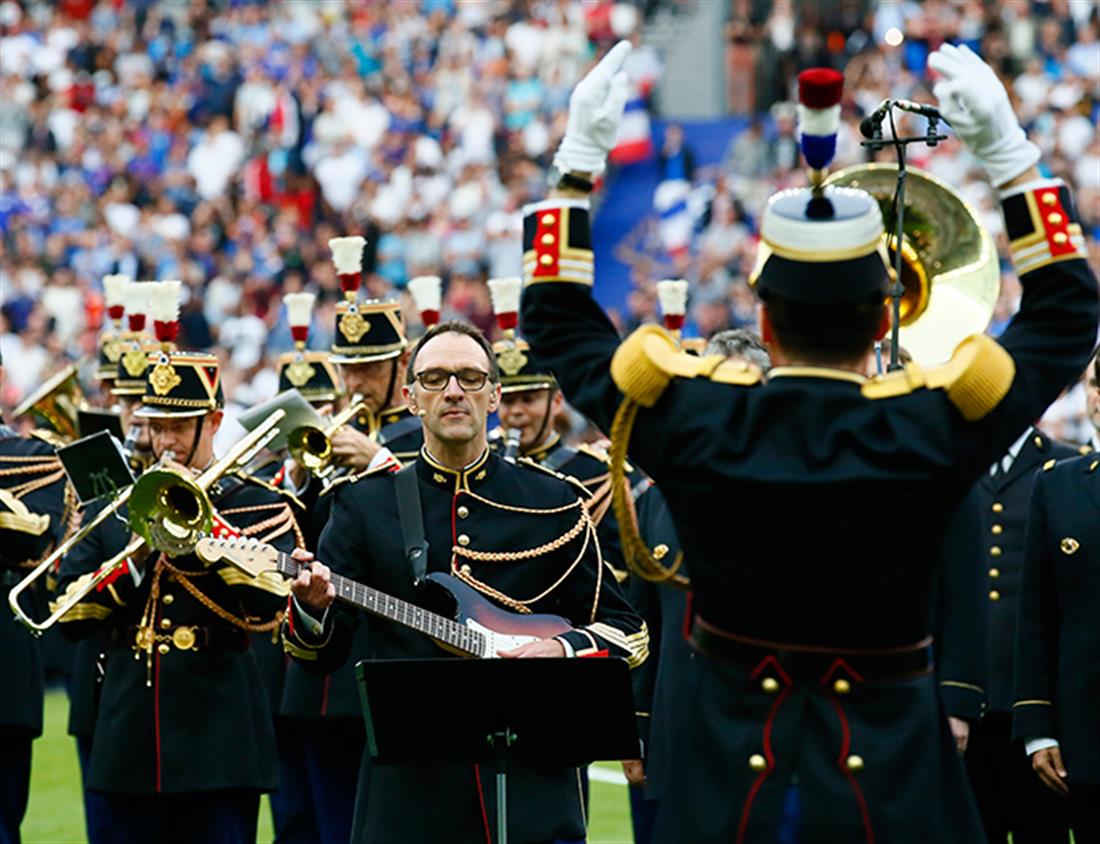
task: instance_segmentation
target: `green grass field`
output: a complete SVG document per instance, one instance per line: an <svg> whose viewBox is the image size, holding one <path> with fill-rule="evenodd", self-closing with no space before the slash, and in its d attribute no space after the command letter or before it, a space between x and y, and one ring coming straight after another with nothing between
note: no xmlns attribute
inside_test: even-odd
<svg viewBox="0 0 1100 844"><path fill-rule="evenodd" d="M22 829L25 844L57 844L84 841L82 800L75 742L66 732L68 701L63 692L53 691L46 696L44 735L34 744L30 805ZM626 788L622 785L593 782L591 795L592 809L589 844L628 844L632 841ZM265 801L261 809L258 842L270 842L272 838L270 814ZM618 765L600 765L608 771L618 771Z"/></svg>

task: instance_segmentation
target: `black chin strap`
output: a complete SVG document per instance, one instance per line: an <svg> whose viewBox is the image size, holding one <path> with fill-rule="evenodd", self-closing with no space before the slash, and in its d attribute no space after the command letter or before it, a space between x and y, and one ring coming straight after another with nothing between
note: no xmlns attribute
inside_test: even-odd
<svg viewBox="0 0 1100 844"><path fill-rule="evenodd" d="M547 428L550 421L551 409L552 401L556 391L554 389L550 389L547 396L546 405L542 421L534 441L535 444L530 451L537 451L542 445L544 441Z"/></svg>
<svg viewBox="0 0 1100 844"><path fill-rule="evenodd" d="M385 403L380 412L387 409L393 405L393 393L396 383L397 377L398 363L400 359L399 355L392 359L392 366L388 385L386 393Z"/></svg>
<svg viewBox="0 0 1100 844"><path fill-rule="evenodd" d="M204 415L198 418L198 423L196 426L191 446L186 458L182 463L185 466L190 466L196 452L203 429L206 416Z"/></svg>

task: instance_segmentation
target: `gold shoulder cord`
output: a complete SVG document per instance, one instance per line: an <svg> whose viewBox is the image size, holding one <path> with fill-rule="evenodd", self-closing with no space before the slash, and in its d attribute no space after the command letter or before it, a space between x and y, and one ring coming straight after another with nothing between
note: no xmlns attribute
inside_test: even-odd
<svg viewBox="0 0 1100 844"><path fill-rule="evenodd" d="M624 560L631 572L646 580L659 583L667 582L680 588L689 588L690 582L687 577L677 572L683 562L683 550L678 552L671 566L664 566L655 558L639 533L635 507L628 490L626 475L626 458L629 442L640 405L625 395L615 415L610 431L611 445L609 450L612 504L619 528Z"/></svg>

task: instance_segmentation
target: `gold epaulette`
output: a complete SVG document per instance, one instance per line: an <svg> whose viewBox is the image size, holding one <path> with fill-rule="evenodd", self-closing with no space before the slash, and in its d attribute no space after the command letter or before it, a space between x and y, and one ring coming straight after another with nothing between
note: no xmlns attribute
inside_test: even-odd
<svg viewBox="0 0 1100 844"><path fill-rule="evenodd" d="M1015 376L1015 364L1010 355L993 339L984 335L972 335L961 342L947 363L926 370L915 364L907 364L903 370L875 377L862 386L862 394L869 399L885 399L906 395L920 389L944 389L949 399L968 421L977 421L989 414L1002 400L1010 388Z"/></svg>
<svg viewBox="0 0 1100 844"><path fill-rule="evenodd" d="M322 496L327 495L342 486L359 480L368 477L386 473L390 471L390 467L388 463L384 464L373 469L369 468L357 473L350 473L334 480L325 487L320 494Z"/></svg>
<svg viewBox="0 0 1100 844"><path fill-rule="evenodd" d="M1048 472L1054 468L1058 461L1054 457L1045 461L1042 465L1042 471Z"/></svg>
<svg viewBox="0 0 1100 844"><path fill-rule="evenodd" d="M1078 447L1078 451L1079 455L1086 456L1092 454L1093 452L1092 446L1089 444L1083 444Z"/></svg>
<svg viewBox="0 0 1100 844"><path fill-rule="evenodd" d="M262 488L278 495L282 498L284 498L294 505L304 510L305 506L295 494L289 490L275 485L255 476L238 472L233 474L243 482Z"/></svg>
<svg viewBox="0 0 1100 844"><path fill-rule="evenodd" d="M546 467L531 458L525 457L517 457L516 465L536 470L570 484L574 489L580 493L583 499L588 499L593 494L584 484L574 476L565 474Z"/></svg>
<svg viewBox="0 0 1100 844"><path fill-rule="evenodd" d="M610 457L607 451L593 444L587 443L581 443L576 446L576 450L580 453L587 455L597 460L602 463L609 465L610 461Z"/></svg>
<svg viewBox="0 0 1100 844"><path fill-rule="evenodd" d="M626 397L645 407L653 407L674 377L687 378L706 377L718 383L747 386L759 383L762 378L761 370L753 365L739 361L728 361L721 355L698 357L686 353L679 349L671 334L661 327L647 324L635 330L617 349L611 363L611 374L616 384Z"/></svg>

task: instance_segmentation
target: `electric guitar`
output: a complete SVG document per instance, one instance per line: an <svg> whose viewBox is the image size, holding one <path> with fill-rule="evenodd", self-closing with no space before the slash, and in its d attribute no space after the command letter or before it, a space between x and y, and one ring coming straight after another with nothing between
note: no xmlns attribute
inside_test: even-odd
<svg viewBox="0 0 1100 844"><path fill-rule="evenodd" d="M499 651L510 650L540 639L552 638L573 628L563 617L547 614L520 615L497 607L461 580L445 573L430 573L425 578L430 588L443 591L449 595L455 607L452 617L444 616L333 573L330 578L336 592L336 599L424 634L445 649L466 657L481 658L497 658ZM195 548L196 555L208 563L225 562L255 578L272 571L290 579L296 578L303 564L289 555L255 539L203 537Z"/></svg>

